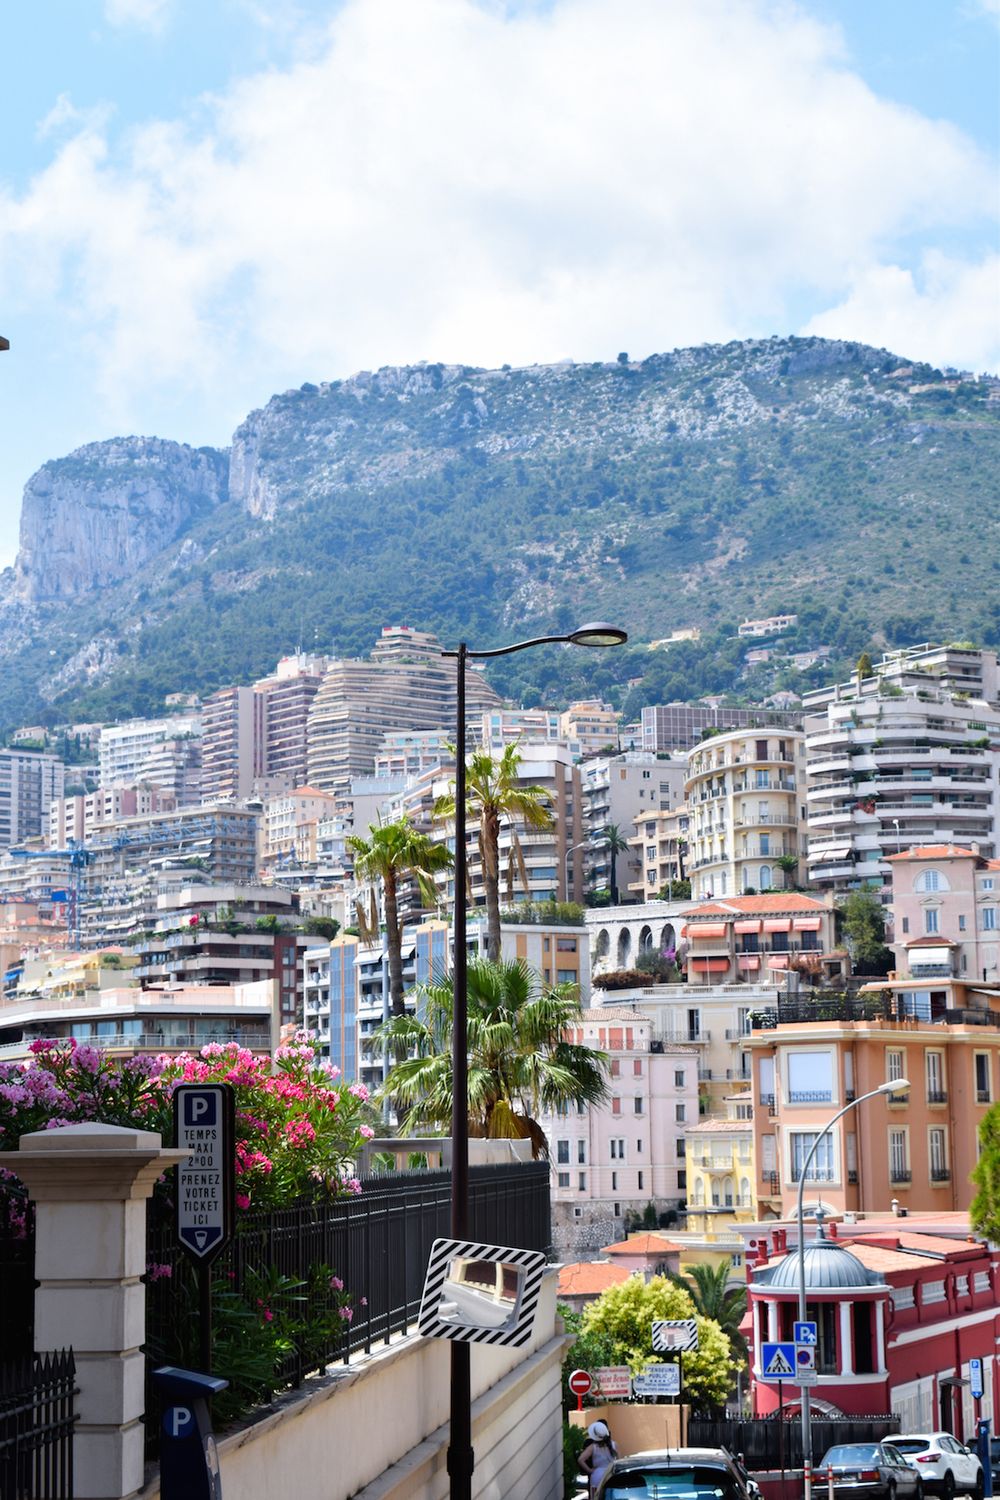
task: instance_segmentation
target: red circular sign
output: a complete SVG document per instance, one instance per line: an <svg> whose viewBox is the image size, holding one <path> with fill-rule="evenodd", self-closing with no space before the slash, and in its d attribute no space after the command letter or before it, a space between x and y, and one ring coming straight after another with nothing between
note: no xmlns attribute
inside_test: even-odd
<svg viewBox="0 0 1000 1500"><path fill-rule="evenodd" d="M592 1380L590 1374L584 1370L575 1370L570 1375L568 1381L569 1388L574 1395L582 1396L588 1394L592 1387Z"/></svg>

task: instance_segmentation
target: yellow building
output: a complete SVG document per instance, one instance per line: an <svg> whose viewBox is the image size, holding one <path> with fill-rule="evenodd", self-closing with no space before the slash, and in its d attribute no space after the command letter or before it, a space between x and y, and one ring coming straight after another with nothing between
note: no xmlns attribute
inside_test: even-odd
<svg viewBox="0 0 1000 1500"><path fill-rule="evenodd" d="M748 1093L727 1099L728 1118L703 1120L685 1130L687 1180L687 1229L692 1233L728 1235L734 1224L755 1221L752 1108Z"/></svg>

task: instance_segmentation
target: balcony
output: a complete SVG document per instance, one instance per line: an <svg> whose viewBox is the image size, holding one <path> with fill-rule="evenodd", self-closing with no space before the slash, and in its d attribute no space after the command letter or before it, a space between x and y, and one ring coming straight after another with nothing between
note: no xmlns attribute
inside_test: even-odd
<svg viewBox="0 0 1000 1500"><path fill-rule="evenodd" d="M777 1103L775 1094L772 1093L760 1094L760 1103L762 1108L766 1108L769 1115L773 1116L777 1114Z"/></svg>
<svg viewBox="0 0 1000 1500"><path fill-rule="evenodd" d="M948 1096L947 1091L939 1089L927 1089L927 1103L934 1105L945 1105L948 1101Z"/></svg>
<svg viewBox="0 0 1000 1500"><path fill-rule="evenodd" d="M768 1196L775 1197L780 1195L780 1182L779 1175L775 1172L762 1171L761 1178Z"/></svg>
<svg viewBox="0 0 1000 1500"><path fill-rule="evenodd" d="M835 1170L831 1167L819 1167L814 1164L809 1167L805 1177L806 1182L819 1182L832 1183L837 1180ZM793 1166L791 1178L793 1183L798 1183L801 1178L801 1172L799 1168Z"/></svg>
<svg viewBox="0 0 1000 1500"><path fill-rule="evenodd" d="M910 1100L910 1094L908 1090L903 1092L897 1092L887 1096L887 1102L890 1107L895 1106L904 1106L909 1104Z"/></svg>
<svg viewBox="0 0 1000 1500"><path fill-rule="evenodd" d="M946 1166L937 1166L931 1168L930 1179L932 1183L945 1183L949 1181L951 1176L950 1169Z"/></svg>
<svg viewBox="0 0 1000 1500"><path fill-rule="evenodd" d="M790 1090L788 1094L788 1102L795 1104L807 1104L832 1103L833 1097L831 1090Z"/></svg>
<svg viewBox="0 0 1000 1500"><path fill-rule="evenodd" d="M912 1173L910 1169L901 1167L893 1166L890 1170L890 1180L893 1185L908 1185L912 1180Z"/></svg>

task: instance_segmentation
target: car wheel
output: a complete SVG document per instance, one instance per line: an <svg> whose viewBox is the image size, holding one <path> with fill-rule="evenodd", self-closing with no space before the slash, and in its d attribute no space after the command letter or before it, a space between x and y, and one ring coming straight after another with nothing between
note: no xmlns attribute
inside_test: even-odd
<svg viewBox="0 0 1000 1500"><path fill-rule="evenodd" d="M887 1486L885 1494L885 1500L896 1500L896 1482L890 1481Z"/></svg>
<svg viewBox="0 0 1000 1500"><path fill-rule="evenodd" d="M914 1493L914 1500L924 1500L924 1490L922 1480L918 1477Z"/></svg>
<svg viewBox="0 0 1000 1500"><path fill-rule="evenodd" d="M949 1469L946 1473L942 1485L942 1500L954 1500L956 1486L953 1472Z"/></svg>
<svg viewBox="0 0 1000 1500"><path fill-rule="evenodd" d="M971 1491L974 1500L983 1500L984 1494L984 1478L981 1468L977 1473L974 1485Z"/></svg>

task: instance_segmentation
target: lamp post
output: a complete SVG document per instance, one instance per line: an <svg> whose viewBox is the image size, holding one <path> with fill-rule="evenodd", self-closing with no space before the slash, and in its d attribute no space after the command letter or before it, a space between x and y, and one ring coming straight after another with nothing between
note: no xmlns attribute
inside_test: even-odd
<svg viewBox="0 0 1000 1500"><path fill-rule="evenodd" d="M467 1043L467 901L465 715L467 661L496 658L544 644L555 643L607 648L623 644L629 639L624 629L603 623L589 623L570 633L539 637L492 650L471 651L465 642L442 655L456 659L456 745L454 897L454 946L452 1044L452 1125L451 1238L468 1239L469 1230L468 1064ZM470 1345L457 1339L451 1343L450 1427L447 1467L451 1483L451 1500L470 1500L474 1458L471 1434Z"/></svg>
<svg viewBox="0 0 1000 1500"><path fill-rule="evenodd" d="M870 1099L908 1089L908 1079L890 1080L851 1101L836 1113L817 1135L800 1169L797 1200L798 1250L798 1321L806 1321L806 1292L803 1196L809 1168L820 1144L844 1115ZM808 1387L802 1387L800 1399L803 1457L804 1500L811 1500L812 1489L811 1476L811 1418L810 1395Z"/></svg>
<svg viewBox="0 0 1000 1500"><path fill-rule="evenodd" d="M569 867L571 858L576 850L593 847L593 840L589 838L567 848L564 858L564 876L565 898L567 902L573 901L573 896L570 889L570 878Z"/></svg>

